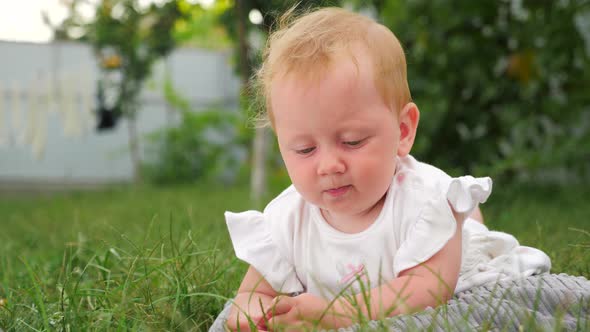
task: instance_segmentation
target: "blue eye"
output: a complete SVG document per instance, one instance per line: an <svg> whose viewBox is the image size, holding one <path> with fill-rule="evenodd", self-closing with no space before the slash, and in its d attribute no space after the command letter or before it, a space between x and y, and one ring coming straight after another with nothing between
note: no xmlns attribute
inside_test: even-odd
<svg viewBox="0 0 590 332"><path fill-rule="evenodd" d="M304 155L308 154L314 151L315 149L315 147L311 147L307 148L298 150L296 150L296 153Z"/></svg>

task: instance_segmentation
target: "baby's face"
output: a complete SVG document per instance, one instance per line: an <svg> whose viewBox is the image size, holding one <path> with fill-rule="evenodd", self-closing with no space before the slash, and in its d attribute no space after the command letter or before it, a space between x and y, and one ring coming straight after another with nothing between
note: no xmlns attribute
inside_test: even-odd
<svg viewBox="0 0 590 332"><path fill-rule="evenodd" d="M290 177L298 192L308 201L320 207L325 215L335 218L342 217L347 219L375 214L375 209L380 210L382 200L394 176L400 133L397 115L385 104L374 85L372 66L366 57L359 55L359 72L351 61L342 60L334 64L318 82L307 86L295 74L273 81L271 95L274 124L281 153Z"/></svg>

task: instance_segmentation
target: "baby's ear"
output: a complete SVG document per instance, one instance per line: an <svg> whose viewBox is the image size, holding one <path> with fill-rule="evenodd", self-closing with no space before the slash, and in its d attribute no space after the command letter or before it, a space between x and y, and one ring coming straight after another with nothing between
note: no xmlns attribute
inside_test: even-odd
<svg viewBox="0 0 590 332"><path fill-rule="evenodd" d="M397 155L401 157L405 156L410 153L412 147L414 142L419 121L420 115L418 108L412 101L404 106L399 115L399 119L400 139L398 148Z"/></svg>

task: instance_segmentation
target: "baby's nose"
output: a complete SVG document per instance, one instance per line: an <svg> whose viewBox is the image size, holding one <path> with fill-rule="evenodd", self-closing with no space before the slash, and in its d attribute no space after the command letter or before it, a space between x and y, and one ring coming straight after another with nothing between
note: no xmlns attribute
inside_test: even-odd
<svg viewBox="0 0 590 332"><path fill-rule="evenodd" d="M336 152L332 151L324 151L321 153L320 160L318 166L318 175L329 175L337 173L344 173L346 170L346 165L343 159Z"/></svg>

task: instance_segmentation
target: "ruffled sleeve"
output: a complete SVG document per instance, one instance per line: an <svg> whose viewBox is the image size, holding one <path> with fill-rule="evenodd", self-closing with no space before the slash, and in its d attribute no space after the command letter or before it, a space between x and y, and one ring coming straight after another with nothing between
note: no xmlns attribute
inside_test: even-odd
<svg viewBox="0 0 590 332"><path fill-rule="evenodd" d="M492 189L492 181L490 177L479 178L475 178L471 176L461 176L463 177L454 178L450 184L446 196L454 211L463 217L469 216L478 205L485 202L491 193Z"/></svg>
<svg viewBox="0 0 590 332"><path fill-rule="evenodd" d="M256 211L248 211L239 213L225 212L226 221L235 252L237 257L253 266L277 292L286 293L293 293L303 291L303 287L296 275L292 262L282 254L286 250L281 250L273 238L271 222L265 218L263 213Z"/></svg>
<svg viewBox="0 0 590 332"><path fill-rule="evenodd" d="M467 216L481 203L485 202L491 193L492 183L490 178L474 178L470 176L452 178L446 194L441 193L437 190L432 190L424 195L426 201L417 217L401 237L401 244L394 258L394 275L397 276L401 272L425 262L442 249L455 233L457 225L453 214L453 210L460 215Z"/></svg>

